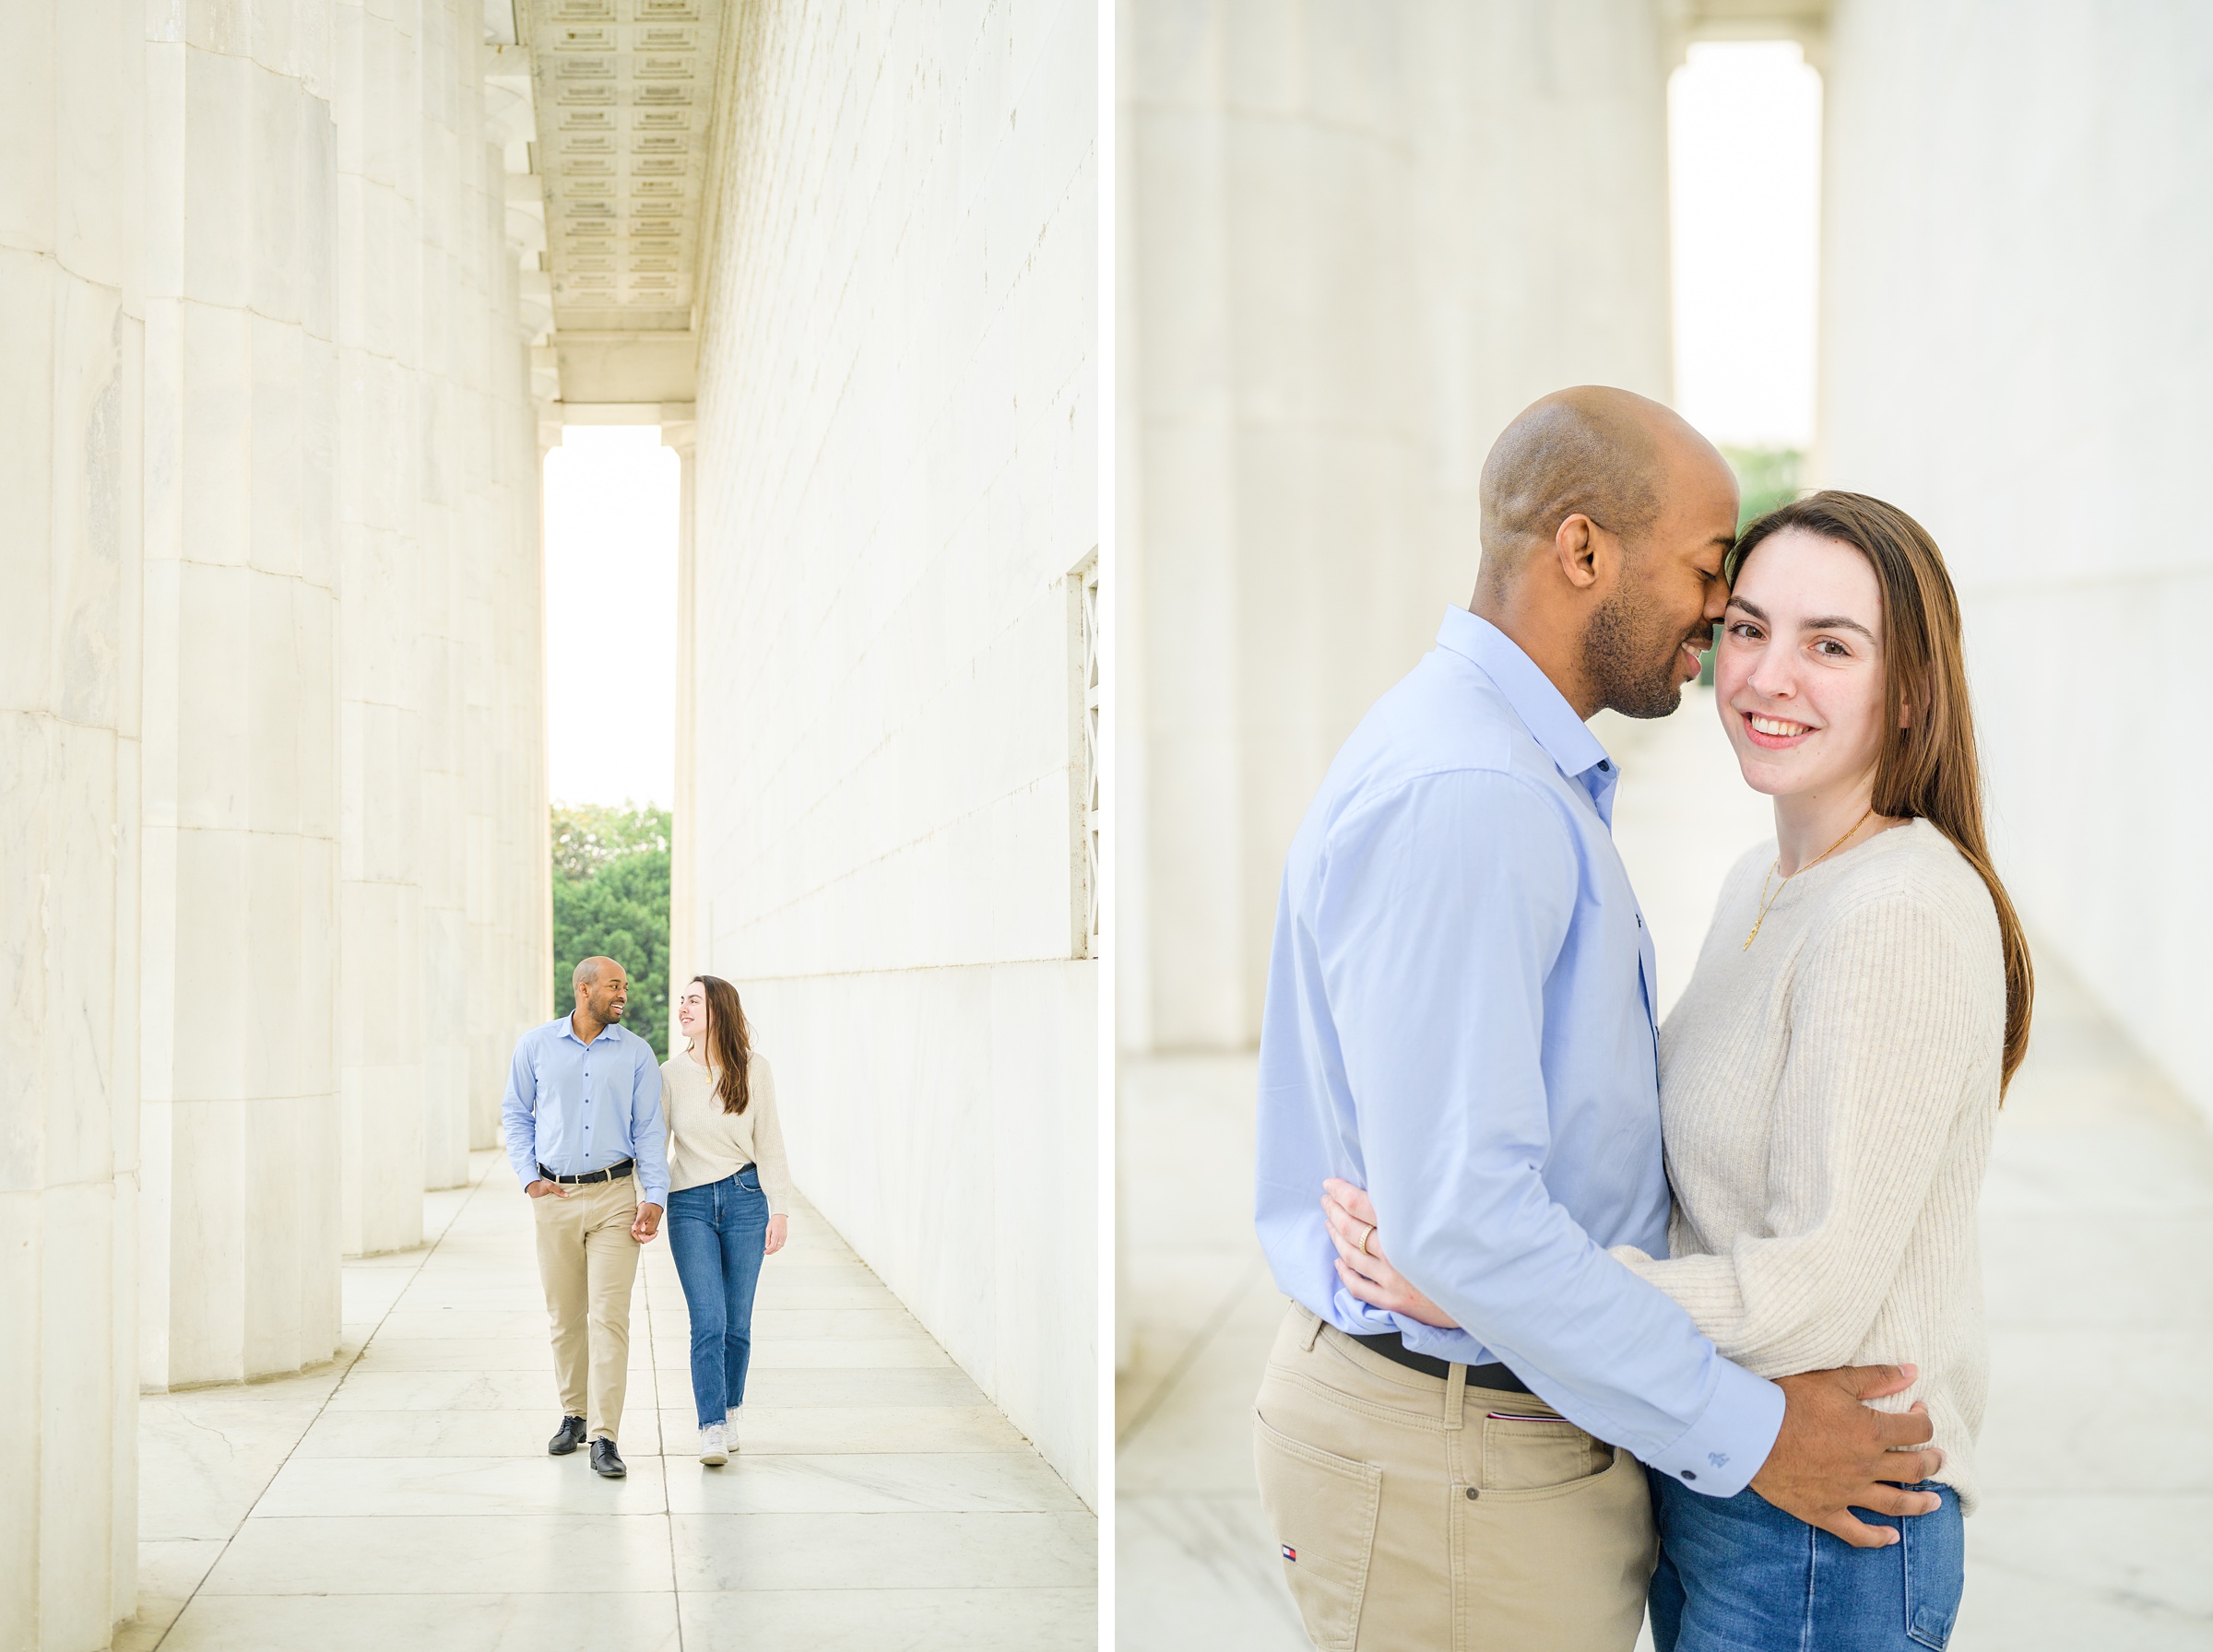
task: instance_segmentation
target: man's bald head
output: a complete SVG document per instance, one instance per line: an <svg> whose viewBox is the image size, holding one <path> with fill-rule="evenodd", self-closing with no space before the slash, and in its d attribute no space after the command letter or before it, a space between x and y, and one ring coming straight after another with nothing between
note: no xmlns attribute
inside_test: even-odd
<svg viewBox="0 0 2213 1652"><path fill-rule="evenodd" d="M1637 717L1663 716L1677 707L1683 684L1695 675L1725 598L1724 557L1735 537L1739 496L1734 478L1720 453L1670 409L1622 389L1586 386L1556 392L1521 412L1494 444L1481 478L1483 564L1470 609L1505 632L1586 718L1603 706Z"/></svg>
<svg viewBox="0 0 2213 1652"><path fill-rule="evenodd" d="M1726 469L1719 454L1675 412L1655 401L1618 388L1582 385L1547 395L1518 416L1494 443L1481 477L1481 586L1496 597L1516 582L1533 553L1552 544L1563 522L1578 513L1633 546L1648 534L1663 513L1673 466L1695 454Z"/></svg>
<svg viewBox="0 0 2213 1652"><path fill-rule="evenodd" d="M626 1010L628 989L626 972L616 961L602 955L581 960L573 972L572 981L577 1011L604 1025L621 1022Z"/></svg>
<svg viewBox="0 0 2213 1652"><path fill-rule="evenodd" d="M572 978L573 990L584 990L598 985L604 971L621 968L612 959L602 956L594 956L584 959L575 965Z"/></svg>

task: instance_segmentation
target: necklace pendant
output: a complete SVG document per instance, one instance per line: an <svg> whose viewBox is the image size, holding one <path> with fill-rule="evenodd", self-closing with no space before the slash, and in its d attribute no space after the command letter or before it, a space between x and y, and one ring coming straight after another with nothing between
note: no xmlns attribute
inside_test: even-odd
<svg viewBox="0 0 2213 1652"><path fill-rule="evenodd" d="M1761 922L1757 922L1748 933L1741 950L1747 950L1756 938L1761 926Z"/></svg>

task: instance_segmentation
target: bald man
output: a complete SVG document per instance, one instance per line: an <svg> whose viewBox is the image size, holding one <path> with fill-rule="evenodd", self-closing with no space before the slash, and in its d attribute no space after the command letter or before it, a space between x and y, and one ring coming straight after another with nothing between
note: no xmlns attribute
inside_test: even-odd
<svg viewBox="0 0 2213 1652"><path fill-rule="evenodd" d="M1909 1515L1932 1501L1881 1484L1934 1470L1909 1445L1930 1437L1925 1418L1881 1417L1859 1402L1905 1386L1891 1368L1764 1381L1722 1358L1677 1305L1605 1255L1620 1243L1664 1255L1669 1204L1659 1126L1653 951L1610 831L1616 770L1584 722L1604 707L1645 719L1675 711L1722 609L1738 490L1721 454L1666 407L1620 390L1584 386L1547 396L1520 415L1496 442L1481 478L1481 569L1469 609L1448 609L1436 648L1371 709L1336 757L1291 847L1283 882L1260 1043L1257 1223L1277 1282L1293 1302L1272 1352L1256 1410L1258 1478L1291 1588L1316 1646L1395 1652L1480 1646L1630 1652L1640 1624L1655 1546L1644 1464L1722 1498L1754 1483L1769 1501L1845 1535L1849 1504ZM1370 1308L1345 1289L1340 1268L1374 1229L1332 1234L1321 1201L1331 1178L1367 1189L1397 1268L1464 1330Z"/></svg>
<svg viewBox="0 0 2213 1652"><path fill-rule="evenodd" d="M503 1108L506 1150L515 1174L534 1203L538 1257L551 1327L562 1417L548 1446L550 1455L571 1455L589 1435L593 1470L611 1480L627 1472L616 1445L625 1395L631 1302L640 1247L657 1233L669 1186L659 1065L649 1043L621 1027L629 984L620 963L596 956L574 966L573 1013L527 1032L517 1043Z"/></svg>

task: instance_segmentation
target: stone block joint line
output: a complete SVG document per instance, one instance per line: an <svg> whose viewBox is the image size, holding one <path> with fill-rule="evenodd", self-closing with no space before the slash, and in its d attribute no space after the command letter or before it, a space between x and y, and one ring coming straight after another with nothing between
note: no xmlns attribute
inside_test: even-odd
<svg viewBox="0 0 2213 1652"><path fill-rule="evenodd" d="M342 1368L267 1384L148 1398L142 1569L153 1579L184 1553L196 1569L117 1640L124 1652L254 1652L311 1644L340 1648L408 1637L459 1652L491 1651L525 1634L538 1647L714 1652L760 1636L833 1646L875 1646L911 1629L964 1646L1088 1647L1095 1634L1095 1519L1065 1483L803 1198L794 1202L791 1242L764 1269L739 1449L723 1469L698 1463L686 1315L665 1231L643 1254L631 1313L631 1376L620 1433L628 1477L601 1481L581 1453L555 1459L544 1448L559 1412L528 1204L496 1151L480 1151L437 1240L419 1256L348 1264L349 1324L361 1344ZM305 1382L300 1404L251 1402L248 1397ZM222 1527L191 1516L216 1507Z"/></svg>

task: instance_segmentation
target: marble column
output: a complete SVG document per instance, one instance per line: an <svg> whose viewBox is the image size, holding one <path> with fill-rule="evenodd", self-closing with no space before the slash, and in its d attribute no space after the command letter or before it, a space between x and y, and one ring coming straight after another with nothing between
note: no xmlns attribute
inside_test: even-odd
<svg viewBox="0 0 2213 1652"><path fill-rule="evenodd" d="M669 1049L680 1048L681 1038L674 1021L676 1004L692 977L708 968L697 909L696 662L695 610L698 586L695 552L696 423L691 418L663 419L661 442L675 451L680 460L680 507L678 527L677 651L675 701L675 771L671 832Z"/></svg>
<svg viewBox="0 0 2213 1652"><path fill-rule="evenodd" d="M1663 81L1655 9L1643 0L1547 7L1479 0L1344 7L1307 1L1255 10L1213 0L1131 0L1120 13L1125 161L1120 253L1129 288L1120 382L1130 408L1121 462L1138 478L1119 521L1134 685L1126 684L1119 761L1147 810L1119 867L1124 1000L1142 1047L1239 1048L1256 1038L1282 853L1331 753L1367 706L1426 649L1446 604L1467 601L1477 566L1477 479L1489 442L1521 406L1565 384L1608 382L1664 398L1671 392Z"/></svg>
<svg viewBox="0 0 2213 1652"><path fill-rule="evenodd" d="M422 417L421 579L417 625L420 820L423 1186L459 1186L467 1174L469 971L466 781L464 768L468 571L485 555L479 480L489 451L487 407L470 384L471 348L488 320L481 299L479 200L486 156L481 136L480 8L466 8L453 0L426 0L421 8Z"/></svg>
<svg viewBox="0 0 2213 1652"><path fill-rule="evenodd" d="M337 0L337 340L341 384L337 504L341 608L342 968L340 995L342 1235L348 1255L402 1249L420 1242L424 1162L425 1017L423 861L436 828L425 813L422 618L426 570L423 546L424 387L420 363L426 305L420 199L423 183L421 44L414 5L391 12L354 0Z"/></svg>
<svg viewBox="0 0 2213 1652"><path fill-rule="evenodd" d="M332 315L330 8L304 1L253 10L180 8L154 12L146 55L147 318L142 1049L144 1190L141 1375L154 1387L240 1379L330 1358L339 1330L335 1029L337 959L337 612L330 484L336 433Z"/></svg>
<svg viewBox="0 0 2213 1652"><path fill-rule="evenodd" d="M472 996L470 1145L479 1149L497 1145L500 1102L515 1042L525 1027L550 1019L550 924L542 677L542 566L538 510L540 462L538 411L528 393L528 348L513 318L514 268L509 263L503 271L508 302L489 349L494 372L493 469L499 479L497 536L479 577L488 648L472 660L469 770L471 974L481 996Z"/></svg>
<svg viewBox="0 0 2213 1652"><path fill-rule="evenodd" d="M529 77L515 47L484 49L483 131L488 162L482 212L491 314L482 345L488 418L486 540L469 576L470 635L467 721L468 901L470 950L469 1142L476 1149L497 1144L501 1097L515 1041L523 1028L549 1018L550 898L547 878L546 749L543 724L539 410L532 393L530 345L550 321L550 312L523 294L524 265L541 284L542 225L510 211L506 179L527 169L535 132Z"/></svg>
<svg viewBox="0 0 2213 1652"><path fill-rule="evenodd" d="M12 1469L0 1508L0 1646L58 1652L106 1647L113 1625L135 1611L137 992L144 303L141 229L143 7L119 0L48 0L13 10L0 77L0 490L10 514L0 542L0 583L11 602L0 676L0 1390L10 1399Z"/></svg>
<svg viewBox="0 0 2213 1652"><path fill-rule="evenodd" d="M511 520L518 508L505 466L511 411L507 383L521 372L523 343L513 324L502 325L503 302L515 286L515 263L504 236L503 168L499 136L487 130L483 141L488 171L472 204L483 256L486 313L471 351L474 396L482 422L479 446L480 537L476 551L462 567L464 629L469 640L466 668L464 751L469 982L466 1139L470 1147L490 1146L496 1139L498 1103L507 1054L500 1048L507 1010L510 944L503 929L496 845L502 796L499 740L503 652L500 579L514 547Z"/></svg>

